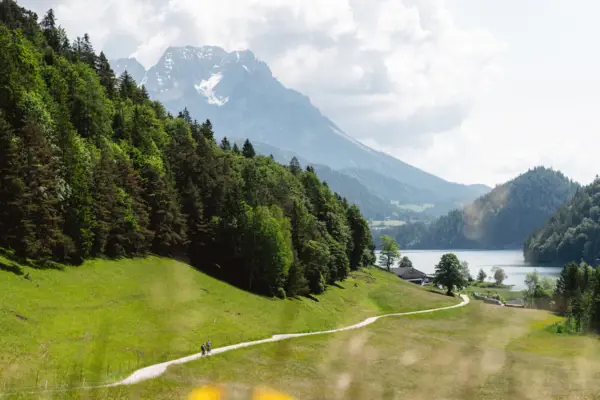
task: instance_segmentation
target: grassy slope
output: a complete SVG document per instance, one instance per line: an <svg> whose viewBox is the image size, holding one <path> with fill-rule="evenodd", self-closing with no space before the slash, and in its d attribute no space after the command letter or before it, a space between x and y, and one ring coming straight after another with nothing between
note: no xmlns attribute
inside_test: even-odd
<svg viewBox="0 0 600 400"><path fill-rule="evenodd" d="M228 391L239 385L247 390L258 385L267 385L305 400L318 399L542 399L556 398L579 399L599 398L600 392L600 348L597 338L581 336L563 336L550 333L543 328L559 318L546 312L505 308L474 302L465 308L407 317L384 319L362 330L345 332L329 336L303 338L245 349L170 368L163 377L133 386L116 388L97 393L106 398L133 398L180 399L196 388L211 382L224 384Z"/></svg>
<svg viewBox="0 0 600 400"><path fill-rule="evenodd" d="M456 300L428 293L413 285L402 282L393 275L374 269L356 273L339 287L332 287L316 301L308 299L290 300L274 300L250 294L198 272L183 263L159 258L148 258L139 260L93 261L76 268L43 271L24 268L32 277L31 281L12 273L0 270L0 381L12 388L43 384L48 380L50 386L71 382L103 382L115 380L140 367L198 352L202 342L211 339L214 347L266 337L276 333L322 330L358 322L369 316L387 313L437 307L453 304Z"/></svg>

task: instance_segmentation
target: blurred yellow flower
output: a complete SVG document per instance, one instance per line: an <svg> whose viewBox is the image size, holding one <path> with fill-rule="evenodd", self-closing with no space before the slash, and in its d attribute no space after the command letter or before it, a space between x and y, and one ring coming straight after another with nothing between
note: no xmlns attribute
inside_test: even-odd
<svg viewBox="0 0 600 400"><path fill-rule="evenodd" d="M255 389L253 397L253 400L294 400L292 396L264 387L260 387Z"/></svg>
<svg viewBox="0 0 600 400"><path fill-rule="evenodd" d="M195 390L188 395L188 400L224 400L223 393L223 389L219 387L213 386L206 386Z"/></svg>

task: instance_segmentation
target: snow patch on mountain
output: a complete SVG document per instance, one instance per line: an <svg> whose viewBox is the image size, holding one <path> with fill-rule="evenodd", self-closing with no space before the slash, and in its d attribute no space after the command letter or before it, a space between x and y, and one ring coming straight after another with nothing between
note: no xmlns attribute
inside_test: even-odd
<svg viewBox="0 0 600 400"><path fill-rule="evenodd" d="M215 92L215 88L220 82L223 77L222 72L217 72L219 73L214 74L207 80L202 80L199 85L194 85L194 87L202 96L206 97L209 104L213 104L218 106L222 106L228 102L229 98L227 97L219 97Z"/></svg>
<svg viewBox="0 0 600 400"><path fill-rule="evenodd" d="M346 134L335 127L330 125L329 128L336 134L351 142L369 152L373 153L377 153L376 151L357 140Z"/></svg>

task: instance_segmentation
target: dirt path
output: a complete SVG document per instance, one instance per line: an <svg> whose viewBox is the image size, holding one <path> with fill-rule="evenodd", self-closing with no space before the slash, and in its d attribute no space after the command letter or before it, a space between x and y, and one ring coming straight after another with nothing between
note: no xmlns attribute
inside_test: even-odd
<svg viewBox="0 0 600 400"><path fill-rule="evenodd" d="M346 327L331 330L307 333L285 334L274 335L271 338L248 342L244 342L237 344L216 348L211 351L211 356L237 349L261 344L280 341L298 337L335 333L364 327L373 323L381 318L397 316L402 316L434 312L456 308L464 306L469 303L469 297L466 295L460 295L462 302L456 305L433 309L400 313L387 314L369 318L357 324ZM122 381L104 386L105 387L110 387L133 384L158 377L164 373L170 365L182 364L199 359L206 356L199 353L178 359L149 366L138 370Z"/></svg>

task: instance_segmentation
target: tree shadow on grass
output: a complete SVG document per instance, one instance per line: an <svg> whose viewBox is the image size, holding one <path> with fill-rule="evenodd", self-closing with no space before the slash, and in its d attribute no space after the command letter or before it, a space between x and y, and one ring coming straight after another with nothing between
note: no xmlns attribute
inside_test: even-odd
<svg viewBox="0 0 600 400"><path fill-rule="evenodd" d="M427 289L427 290L429 293L441 295L447 297L457 297L457 295L455 294L450 294L450 295L445 292L443 292L431 289Z"/></svg>
<svg viewBox="0 0 600 400"><path fill-rule="evenodd" d="M339 284L339 283L336 282L331 285L332 286L342 289L346 289L344 287Z"/></svg>
<svg viewBox="0 0 600 400"><path fill-rule="evenodd" d="M311 300L317 302L319 302L319 299L310 294L307 294L306 297Z"/></svg>
<svg viewBox="0 0 600 400"><path fill-rule="evenodd" d="M25 266L33 267L33 264L29 260L16 256L13 251L8 250L6 249L0 248L0 255L14 263L19 264Z"/></svg>
<svg viewBox="0 0 600 400"><path fill-rule="evenodd" d="M16 256L12 251L0 248L0 255L13 263L12 268L16 268L21 270L21 266L27 266L35 269L46 270L50 269L55 270L64 270L64 266L56 262L49 260L32 260Z"/></svg>
<svg viewBox="0 0 600 400"><path fill-rule="evenodd" d="M20 266L16 264L12 263L6 263L0 262L0 270L1 270L13 273L16 275L20 276L24 275L24 273Z"/></svg>

